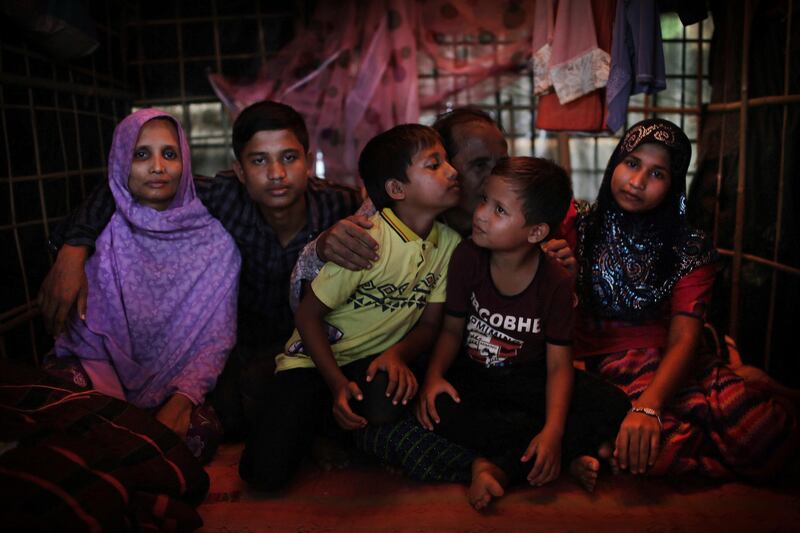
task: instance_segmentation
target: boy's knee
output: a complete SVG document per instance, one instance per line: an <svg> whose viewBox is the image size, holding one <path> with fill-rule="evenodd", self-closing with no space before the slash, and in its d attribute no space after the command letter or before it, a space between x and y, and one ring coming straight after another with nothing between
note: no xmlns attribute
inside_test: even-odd
<svg viewBox="0 0 800 533"><path fill-rule="evenodd" d="M579 371L576 375L576 386L574 394L574 404L583 406L579 409L590 412L595 412L598 417L618 425L626 415L631 406L630 400L623 390L602 378Z"/></svg>
<svg viewBox="0 0 800 533"><path fill-rule="evenodd" d="M362 391L364 398L361 402L355 402L354 409L357 413L366 418L368 423L374 425L380 425L395 422L399 418L406 406L399 403L395 406L392 402L393 396L389 397L386 396L386 391L388 384L388 374L382 371L378 371L371 382L362 381L358 384Z"/></svg>
<svg viewBox="0 0 800 533"><path fill-rule="evenodd" d="M619 418L620 423L626 415L631 406L631 402L628 396L622 389L607 381L597 378L599 383L598 388L598 393L603 395L604 402L598 402L599 406L605 403L607 411L614 417Z"/></svg>
<svg viewBox="0 0 800 533"><path fill-rule="evenodd" d="M438 395L435 400L435 407L441 419L449 419L450 417L446 415L453 412L456 409L458 405L452 398L449 394L444 393Z"/></svg>

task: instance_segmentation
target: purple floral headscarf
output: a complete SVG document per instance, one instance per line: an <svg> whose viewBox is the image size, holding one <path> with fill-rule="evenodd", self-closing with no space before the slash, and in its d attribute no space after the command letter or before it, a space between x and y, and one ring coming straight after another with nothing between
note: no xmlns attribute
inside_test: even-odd
<svg viewBox="0 0 800 533"><path fill-rule="evenodd" d="M109 182L117 207L109 223L97 240L95 253L85 264L89 290L86 321L73 317L66 332L55 341L57 356L76 355L81 359L108 361L114 367L128 401L142 408L156 407L176 392L185 394L197 405L212 388L236 339L236 303L240 257L234 242L219 222L211 216L196 195L192 176L188 143L180 124L171 116L156 109L143 109L125 118L116 128L109 157ZM160 211L139 204L127 189L133 154L141 129L149 120L164 118L173 122L178 132L183 169L178 190L168 209Z"/></svg>

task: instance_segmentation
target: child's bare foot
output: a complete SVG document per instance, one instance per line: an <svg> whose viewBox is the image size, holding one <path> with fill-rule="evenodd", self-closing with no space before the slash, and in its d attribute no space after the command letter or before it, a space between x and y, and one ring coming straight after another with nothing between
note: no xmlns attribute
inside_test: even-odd
<svg viewBox="0 0 800 533"><path fill-rule="evenodd" d="M477 458L472 465L472 480L469 489L469 499L470 503L475 509L480 511L490 503L493 497L498 498L504 496L504 486L507 482L507 476L500 468L491 462L482 458Z"/></svg>
<svg viewBox="0 0 800 533"><path fill-rule="evenodd" d="M611 443L606 442L601 445L598 450L598 456L602 459L607 462L610 467L612 471L612 474L617 475L621 472L617 461L613 453L614 449Z"/></svg>
<svg viewBox="0 0 800 533"><path fill-rule="evenodd" d="M586 455L575 458L571 461L569 469L570 474L582 485L584 489L591 493L595 488L600 468L600 464L599 460L591 456Z"/></svg>

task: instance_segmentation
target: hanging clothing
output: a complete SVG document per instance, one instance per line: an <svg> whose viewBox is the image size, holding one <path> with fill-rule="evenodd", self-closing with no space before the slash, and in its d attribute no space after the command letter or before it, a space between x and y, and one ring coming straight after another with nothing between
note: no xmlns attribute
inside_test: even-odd
<svg viewBox="0 0 800 533"><path fill-rule="evenodd" d="M656 0L620 0L617 5L612 41L611 64L606 91L606 101L608 108L607 128L614 133L624 124L630 96L641 93L653 94L666 88L666 74L658 6Z"/></svg>
<svg viewBox="0 0 800 533"><path fill-rule="evenodd" d="M577 0L556 3L552 0L540 0L536 5L533 36L534 72L534 94L543 94L549 91L551 84L561 104L565 104L606 85L608 79L610 58L609 53L598 46L592 0Z"/></svg>
<svg viewBox="0 0 800 533"><path fill-rule="evenodd" d="M57 339L55 349L57 357L76 355L83 360L111 365L119 380L126 400L139 407L154 409L175 393L185 394L196 406L212 388L236 339L236 299L240 258L233 240L218 221L212 217L197 197L191 171L189 148L185 135L177 120L165 113L154 109L143 109L125 118L115 129L109 160L109 184L116 203L116 211L96 242L95 252L85 265L89 288L86 321L74 317L65 333ZM127 188L134 151L141 129L149 120L162 118L172 121L177 129L183 166L178 190L168 209L160 211L139 204Z"/></svg>
<svg viewBox="0 0 800 533"><path fill-rule="evenodd" d="M581 96L568 101L564 100L557 91L544 94L535 88L538 99L535 125L537 129L543 129L553 131L569 131L598 132L605 131L606 110L605 101L605 82L601 85L597 84ZM591 20L587 21L584 13L584 22L591 22L592 28L590 32L583 32L591 35L596 47L593 57L600 57L600 53L610 59L612 29L616 3L615 1L592 0L584 12L591 15ZM606 62L596 65L605 72L586 76L598 79L603 76L607 79L610 65ZM560 33L554 36L559 36L559 42L571 33L559 29ZM537 60L537 55L534 55L534 79L536 84ZM548 2L537 2L537 9L550 4ZM533 35L538 36L542 32L535 27ZM566 24L562 22L558 28L563 28ZM535 23L542 24L538 17ZM568 20L565 16L558 20ZM569 15L574 9L569 11L565 10ZM568 1L561 4L570 4Z"/></svg>
<svg viewBox="0 0 800 533"><path fill-rule="evenodd" d="M538 0L535 4L532 38L532 56L534 85L533 90L535 95L542 95L551 92L552 84L549 67L552 51L553 32L555 25L556 4L557 0Z"/></svg>

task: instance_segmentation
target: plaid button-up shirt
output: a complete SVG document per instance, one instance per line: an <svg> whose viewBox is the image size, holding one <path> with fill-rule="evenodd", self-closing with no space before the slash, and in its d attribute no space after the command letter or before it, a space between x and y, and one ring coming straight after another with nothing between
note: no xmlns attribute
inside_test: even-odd
<svg viewBox="0 0 800 533"><path fill-rule="evenodd" d="M218 219L235 240L240 251L242 260L239 290L239 339L246 344L262 344L286 340L293 330L293 316L289 306L289 287L292 268L304 247L335 222L355 212L362 200L357 191L313 178L309 180L306 193L307 223L284 249L275 232L263 219L258 209L232 171L222 171L213 178L195 177L197 194L212 215ZM52 234L51 245L57 247L66 244L92 246L115 210L114 200L107 183L97 188Z"/></svg>

